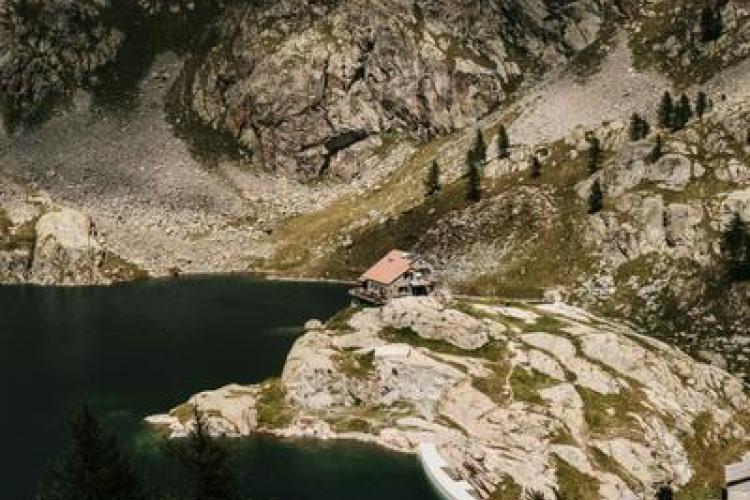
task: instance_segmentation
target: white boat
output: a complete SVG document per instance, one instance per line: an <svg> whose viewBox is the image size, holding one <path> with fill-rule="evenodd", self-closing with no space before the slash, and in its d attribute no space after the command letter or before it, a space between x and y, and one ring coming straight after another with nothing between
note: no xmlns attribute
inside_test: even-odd
<svg viewBox="0 0 750 500"><path fill-rule="evenodd" d="M449 465L441 455L434 443L421 443L418 448L418 457L421 465L428 480L442 500L478 500L480 497L472 485L466 481L458 478Z"/></svg>

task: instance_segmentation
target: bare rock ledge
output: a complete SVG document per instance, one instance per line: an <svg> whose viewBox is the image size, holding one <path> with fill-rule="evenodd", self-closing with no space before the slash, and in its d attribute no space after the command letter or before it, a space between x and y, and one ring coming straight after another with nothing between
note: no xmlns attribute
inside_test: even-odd
<svg viewBox="0 0 750 500"><path fill-rule="evenodd" d="M556 488L569 498L597 498L618 500L651 498L659 484L670 482L677 490L719 492L723 464L747 453L750 404L740 380L715 367L700 363L673 348L638 334L629 327L602 319L561 304L538 306L501 306L491 302L453 301L447 304L428 298L406 298L380 308L343 311L326 324L308 322L307 331L293 346L280 379L251 386L234 385L198 394L166 415L152 416L146 420L175 438L189 433L194 407L205 415L214 434L240 437L262 432L284 437L362 440L403 452L414 452L420 443L432 442L454 469L486 498L512 498L523 491L536 490L550 496Z"/></svg>

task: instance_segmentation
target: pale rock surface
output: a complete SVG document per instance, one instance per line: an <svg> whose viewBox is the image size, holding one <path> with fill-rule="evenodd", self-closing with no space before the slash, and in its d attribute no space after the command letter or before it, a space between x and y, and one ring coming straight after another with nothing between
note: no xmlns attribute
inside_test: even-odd
<svg viewBox="0 0 750 500"><path fill-rule="evenodd" d="M512 340L499 336L485 353L468 350L456 353L453 344L449 355L438 351L441 342L447 347L451 336L435 334L436 325L415 334L437 337L434 351L417 345L384 342L381 329L398 327L410 313L404 310L406 303L415 306L414 318L438 318L453 305L420 299L357 312L344 329L315 328L298 339L288 357L281 383L286 396L278 410L292 413L289 423L274 428L252 419L269 386L231 387L195 396L189 402L205 409L215 432L233 435L267 432L284 437L305 437L319 439L355 439L410 453L422 442L433 442L458 474L488 495L511 479L523 488L550 494L559 486L555 472L556 458L598 481L601 498L608 500L633 500L653 497L658 484L668 481L678 490L694 478L697 470L686 451L685 440L690 439L695 419L709 417L709 430L703 437L707 446L720 447L731 441L750 450L745 424L750 404L740 381L717 368L698 363L676 349L634 333L627 325L615 323L563 305L518 308L532 314L550 315L557 321L555 330L513 335ZM179 418L179 407L166 416L151 417L149 421L173 436L183 436L191 427ZM591 448L597 448L620 466L626 475L602 467ZM515 316L498 314L493 319L451 316L480 324L518 321ZM363 430L350 431L339 426L353 418L363 421ZM604 424L589 424L587 413L604 412ZM537 386L531 376L538 372L555 383ZM475 304L463 302L461 310L470 310ZM524 370L526 376L513 379L517 370ZM539 398L523 399L535 390ZM620 400L633 400L625 407L620 407ZM526 387L513 386L523 380ZM242 391L238 401L234 392ZM446 329L457 325L447 322Z"/></svg>
<svg viewBox="0 0 750 500"><path fill-rule="evenodd" d="M103 255L103 248L94 231L91 220L87 215L75 210L64 208L46 213L36 223L36 242L31 273L33 281L43 284L90 284L100 282L99 269Z"/></svg>
<svg viewBox="0 0 750 500"><path fill-rule="evenodd" d="M503 326L493 322L488 322L475 318L455 309L444 308L435 298L408 297L394 300L381 309L381 318L384 323L390 324L398 328L411 328L423 338L435 340L443 340L463 349L472 350L480 348L489 342L502 336L505 331Z"/></svg>

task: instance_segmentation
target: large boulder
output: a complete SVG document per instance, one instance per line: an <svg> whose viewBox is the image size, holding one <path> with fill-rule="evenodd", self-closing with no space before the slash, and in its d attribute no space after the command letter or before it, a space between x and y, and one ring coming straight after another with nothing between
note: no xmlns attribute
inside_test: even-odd
<svg viewBox="0 0 750 500"><path fill-rule="evenodd" d="M95 283L101 281L99 270L103 255L103 248L93 230L92 222L89 216L75 210L65 208L43 214L36 224L36 244L34 250L31 277L32 281L43 284L55 284L78 285Z"/></svg>
<svg viewBox="0 0 750 500"><path fill-rule="evenodd" d="M502 325L492 322L479 320L463 312L453 309L443 307L436 298L407 297L393 300L381 309L381 318L384 324L391 327L412 329L419 336L426 339L444 341L462 349L473 350L480 348L490 341L501 337L505 330Z"/></svg>

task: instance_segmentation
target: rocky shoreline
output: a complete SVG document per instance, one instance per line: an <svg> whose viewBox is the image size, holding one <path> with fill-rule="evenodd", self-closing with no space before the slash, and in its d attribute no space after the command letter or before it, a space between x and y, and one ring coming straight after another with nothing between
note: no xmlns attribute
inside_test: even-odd
<svg viewBox="0 0 750 500"><path fill-rule="evenodd" d="M237 437L263 432L282 438L353 439L412 454L421 442L432 442L455 470L487 499L513 498L523 491L563 492L567 498L632 500L652 496L659 485L668 483L686 494L707 488L714 493L722 486L722 465L750 451L750 402L740 380L715 367L699 363L672 347L641 335L628 326L600 318L564 304L511 305L485 300L442 297L398 299L381 308L344 310L326 323L311 320L289 354L281 378L250 386L233 385L196 395L167 414L149 417L147 422L174 438L189 433L195 408L204 415L213 434Z"/></svg>

